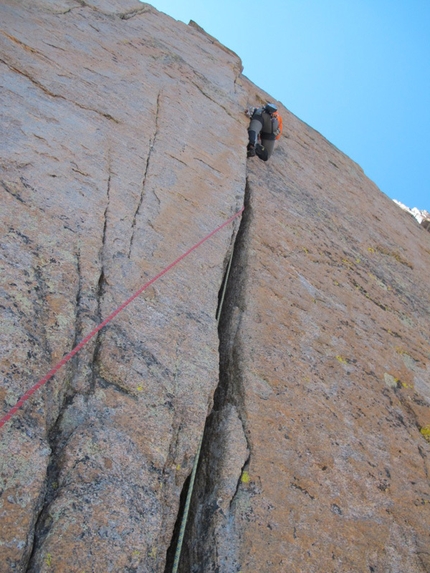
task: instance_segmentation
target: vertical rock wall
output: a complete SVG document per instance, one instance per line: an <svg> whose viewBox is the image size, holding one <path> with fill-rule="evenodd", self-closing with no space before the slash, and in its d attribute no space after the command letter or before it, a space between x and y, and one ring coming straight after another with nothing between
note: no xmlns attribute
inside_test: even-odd
<svg viewBox="0 0 430 573"><path fill-rule="evenodd" d="M283 108L285 134L268 164L249 159L247 205L237 244L226 304L220 326L221 374L213 411L209 420L181 572L250 571L301 573L430 572L430 443L430 369L429 290L430 246L429 234L374 186L355 163ZM248 83L249 94L259 92Z"/></svg>
<svg viewBox="0 0 430 573"><path fill-rule="evenodd" d="M181 491L191 469L207 416L205 435L180 568L184 573L281 572L430 572L429 406L430 402L429 294L430 236L376 188L357 165L283 108L284 134L269 163L245 159L246 125L243 108L265 101L268 96L242 76L240 59L196 26L186 26L135 0L68 0L6 1L0 6L0 119L1 267L0 396L4 412L89 331L148 280L247 203L237 238L221 323L215 321L218 293L239 223L223 230L150 288L91 341L57 376L38 392L0 433L0 548L2 572L165 572L166 558L178 512Z"/></svg>
<svg viewBox="0 0 430 573"><path fill-rule="evenodd" d="M141 286L242 206L245 183L245 124L234 85L242 67L239 58L197 30L177 22L138 2L6 2L1 4L1 142L2 264L1 395L3 413L97 324ZM224 268L235 228L233 223L146 291L96 337L46 387L42 388L1 432L1 467L0 547L2 571L135 571L163 571L183 483L189 473L218 379L218 339L215 315Z"/></svg>

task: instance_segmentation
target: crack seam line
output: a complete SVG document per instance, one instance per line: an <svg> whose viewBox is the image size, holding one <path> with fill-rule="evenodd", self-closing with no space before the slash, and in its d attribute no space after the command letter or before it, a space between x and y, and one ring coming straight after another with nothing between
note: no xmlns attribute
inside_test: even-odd
<svg viewBox="0 0 430 573"><path fill-rule="evenodd" d="M177 546L172 570L172 573L177 573L179 564L184 536L187 523L189 510L191 501L198 464L200 459L200 455L203 438L204 433L202 433L199 443L198 450L197 450L193 466L190 482L187 493L186 504L185 502L184 512L181 524Z"/></svg>
<svg viewBox="0 0 430 573"><path fill-rule="evenodd" d="M177 545L173 564L172 573L177 573L181 555L182 548L188 517L197 469L199 464L202 444L204 436L204 432L203 432L200 439L199 444L194 461L190 482L187 493L186 501L182 518ZM223 305L227 288L234 252L234 246L233 246L223 283L221 297L216 314L217 323L221 315ZM249 455L246 464L249 460Z"/></svg>
<svg viewBox="0 0 430 573"><path fill-rule="evenodd" d="M229 261L226 274L224 280L223 288L221 297L219 305L217 310L216 319L218 323L221 314L224 301L228 282L231 269L232 261L233 260L234 248L232 248L232 250Z"/></svg>
<svg viewBox="0 0 430 573"><path fill-rule="evenodd" d="M145 290L157 280L167 273L175 266L214 235L243 213L245 207L243 207L223 223L212 231L166 267L137 291L128 299L115 310L101 323L95 328L73 349L60 360L49 372L27 391L9 411L9 412L0 419L0 428L2 428L5 424L36 391L53 377L59 369L69 361L74 356L105 326L110 322Z"/></svg>
<svg viewBox="0 0 430 573"><path fill-rule="evenodd" d="M39 513L36 518L34 526L34 531L32 543L32 550L27 565L26 572L32 570L32 563L40 537L37 532L39 528L39 523L45 519L48 509L56 497L51 497L52 482L55 481L59 472L58 461L58 453L65 447L68 440L59 448L59 444L63 441L64 436L61 436L61 432L53 432L59 437L58 441L48 437L48 442L51 448L51 452L45 478L45 490L42 494L43 499ZM109 174L107 182L107 198L106 207L104 213L104 221L100 253L101 253L100 273L98 283L97 310L98 320L101 320L101 298L103 294L104 270L104 256L108 215L108 211L110 203L110 193L111 171L109 166ZM79 248L76 254L76 266L78 277L78 291L75 300L76 307L75 322L75 334L73 344L74 348L78 343L78 339L81 329L80 311L83 283L81 264L81 253ZM67 388L56 420L49 431L49 435L52 435L53 430L59 426L67 408L67 402L70 397ZM99 333L96 338L91 364L96 364L99 351ZM92 380L89 386L88 393L91 393L95 385L95 377L94 368L92 368ZM73 380L78 370L78 365L74 368L72 367L71 380ZM72 396L74 397L78 392L72 387Z"/></svg>
<svg viewBox="0 0 430 573"><path fill-rule="evenodd" d="M17 68L2 58L0 58L0 62L6 65L10 70L15 72L21 75L30 81L34 85L42 91L47 95L53 98L58 98L77 106L78 108L95 113L105 118L113 121L118 124L121 122L115 118L108 113L103 112L93 108L87 107L75 101L68 99L64 96L60 94L56 94L52 92L41 83L34 79L30 75L23 71Z"/></svg>
<svg viewBox="0 0 430 573"><path fill-rule="evenodd" d="M236 489L230 500L229 505L229 510L231 510L233 504L239 491L239 489L242 483L242 480L245 469L249 464L250 463L251 451L245 433L245 429L242 421L239 416L242 425L242 429L244 433L247 444L249 454L248 455L241 469L239 478L236 487Z"/></svg>
<svg viewBox="0 0 430 573"><path fill-rule="evenodd" d="M140 211L144 199L146 182L148 174L151 157L157 138L159 130L160 101L161 92L159 92L156 105L155 126L154 134L150 140L149 145L149 149L144 173L141 188L141 192L140 199L135 212L134 215L131 228L132 230L132 236L131 236L128 256L129 260L131 256L131 252L134 240L136 221ZM155 195L158 200L159 201L157 195Z"/></svg>

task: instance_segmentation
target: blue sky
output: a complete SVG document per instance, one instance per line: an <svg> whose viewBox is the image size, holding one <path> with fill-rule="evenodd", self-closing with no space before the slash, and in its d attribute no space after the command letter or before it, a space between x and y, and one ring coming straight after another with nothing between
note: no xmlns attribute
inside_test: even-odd
<svg viewBox="0 0 430 573"><path fill-rule="evenodd" d="M176 19L188 23L191 18L222 43L237 53L243 61L245 75L359 164L384 193L410 207L430 210L430 0L273 0L269 2L253 0L151 0L150 4Z"/></svg>

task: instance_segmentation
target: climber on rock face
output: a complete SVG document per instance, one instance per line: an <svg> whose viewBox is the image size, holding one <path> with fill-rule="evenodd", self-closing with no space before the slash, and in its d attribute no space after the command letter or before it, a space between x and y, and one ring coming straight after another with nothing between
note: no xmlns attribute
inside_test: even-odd
<svg viewBox="0 0 430 573"><path fill-rule="evenodd" d="M245 113L251 120L248 130L249 142L247 148L247 157L254 157L256 154L262 161L267 161L273 152L276 140L280 138L282 131L282 119L277 110L277 106L272 103L268 103L260 108L251 107Z"/></svg>

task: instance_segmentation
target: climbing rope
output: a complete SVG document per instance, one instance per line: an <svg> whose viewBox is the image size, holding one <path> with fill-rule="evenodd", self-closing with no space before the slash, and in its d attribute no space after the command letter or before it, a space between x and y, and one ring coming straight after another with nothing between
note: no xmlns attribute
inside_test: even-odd
<svg viewBox="0 0 430 573"><path fill-rule="evenodd" d="M224 280L221 298L219 304L219 305L216 316L216 320L219 321L225 297L228 282L233 258L233 249L232 252L230 256L228 265Z"/></svg>
<svg viewBox="0 0 430 573"><path fill-rule="evenodd" d="M20 408L34 393L54 376L58 371L64 365L74 357L100 330L110 322L145 290L156 281L171 270L175 266L191 253L198 248L215 234L229 224L240 215L244 210L244 206L242 208L222 224L211 232L165 268L149 281L145 284L95 328L71 351L67 354L42 378L27 391L9 411L7 414L0 419L0 429L4 426Z"/></svg>
<svg viewBox="0 0 430 573"><path fill-rule="evenodd" d="M189 511L194 485L197 469L200 457L201 449L203 438L203 434L202 434L196 454L190 479L183 516L181 522L180 530L173 564L172 573L177 573L180 560L184 536L188 518Z"/></svg>

